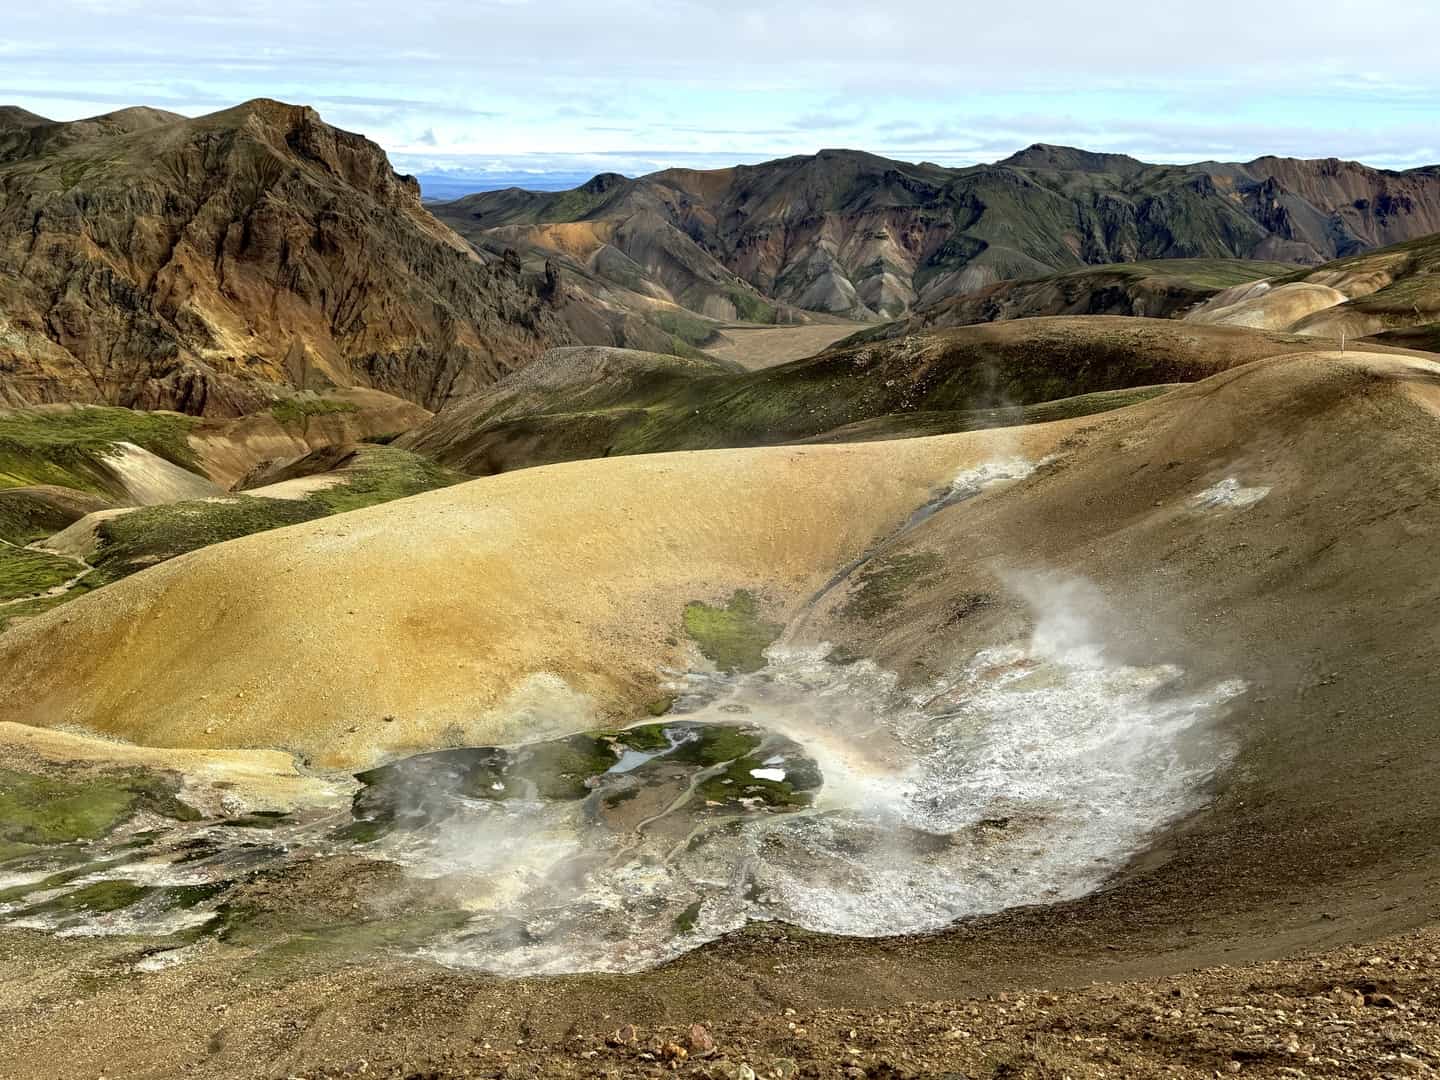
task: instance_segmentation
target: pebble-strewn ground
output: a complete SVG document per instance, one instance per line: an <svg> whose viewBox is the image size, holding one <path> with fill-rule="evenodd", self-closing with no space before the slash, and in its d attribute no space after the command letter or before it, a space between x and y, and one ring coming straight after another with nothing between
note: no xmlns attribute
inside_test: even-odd
<svg viewBox="0 0 1440 1080"><path fill-rule="evenodd" d="M965 1077L1127 1078L1132 1077L1411 1077L1440 1070L1440 931L1429 929L1382 942L1289 961L1212 969L1144 983L1100 984L1078 990L1046 993L1017 990L980 999L921 1004L876 1012L782 1010L712 1027L698 1016L692 1025L645 1030L626 1024L608 1032L586 1030L554 1044L471 1045L408 1061L348 1061L311 1073L307 1077L618 1077L672 1075L720 1080L808 1077L880 1078Z"/></svg>

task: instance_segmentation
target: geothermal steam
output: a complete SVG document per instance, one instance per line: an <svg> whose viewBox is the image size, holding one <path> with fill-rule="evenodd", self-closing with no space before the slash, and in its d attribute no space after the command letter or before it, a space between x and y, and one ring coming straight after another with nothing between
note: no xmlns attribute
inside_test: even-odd
<svg viewBox="0 0 1440 1080"><path fill-rule="evenodd" d="M383 835L335 834L332 823L278 828L269 848L232 844L237 830L199 826L219 855L189 864L160 850L70 881L58 891L0 905L0 917L67 933L143 932L150 924L184 928L208 919L207 908L178 910L172 892L267 858L282 861L353 848L443 883L444 896L463 896L469 922L424 950L434 960L510 974L635 970L664 961L755 920L782 920L814 931L867 936L939 929L964 916L1075 897L1097 888L1164 825L1202 805L1211 778L1230 756L1215 722L1244 685L1232 680L1196 690L1177 666L1134 666L1109 655L1103 629L1118 617L1084 581L1036 575L1006 575L1005 585L1033 609L1030 638L983 650L929 686L901 689L895 676L870 662L832 664L827 646L799 647L788 634L757 673L735 676L695 671L676 676L674 711L642 740L592 737L583 789L537 783L526 763L570 752L555 741L526 748L441 752L387 766L397 800ZM146 903L122 913L80 918L35 901L107 879L149 885ZM1017 458L966 471L900 529L899 536L942 509L1028 475L1035 466ZM1195 508L1245 508L1266 494L1228 479L1196 497ZM720 746L738 730L745 748L727 757L692 752L707 739ZM823 596L890 541L838 573L791 625L792 632Z"/></svg>
<svg viewBox="0 0 1440 1080"><path fill-rule="evenodd" d="M1212 725L1223 704L1244 688L1236 681L1181 693L1178 667L1137 667L1110 661L1090 616L1094 598L1083 583L1032 578L1018 589L1039 607L1031 640L980 652L963 668L919 691L901 692L894 676L867 662L838 666L825 661L826 648L773 650L765 670L736 678L693 672L679 680L675 724L746 723L783 736L817 765L825 781L812 805L784 813L768 807L715 819L676 820L661 814L629 834L614 834L570 806L532 802L489 803L432 836L413 836L389 856L405 858L420 874L478 876L473 925L427 950L435 960L511 974L636 969L667 959L753 920L779 919L814 931L867 936L938 929L966 915L1079 896L1097 887L1164 824L1200 806L1210 777L1228 756ZM779 755L755 772L784 776L785 758Z"/></svg>

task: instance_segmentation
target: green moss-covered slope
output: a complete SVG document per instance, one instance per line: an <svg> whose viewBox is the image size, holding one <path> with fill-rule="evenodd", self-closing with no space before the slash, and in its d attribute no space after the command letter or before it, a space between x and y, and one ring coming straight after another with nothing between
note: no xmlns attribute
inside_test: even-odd
<svg viewBox="0 0 1440 1080"><path fill-rule="evenodd" d="M42 485L52 485L98 494L119 494L114 477L97 463L120 442L133 443L187 470L200 472L199 463L186 437L198 420L174 413L141 411L103 406L72 407L0 411L0 488Z"/></svg>

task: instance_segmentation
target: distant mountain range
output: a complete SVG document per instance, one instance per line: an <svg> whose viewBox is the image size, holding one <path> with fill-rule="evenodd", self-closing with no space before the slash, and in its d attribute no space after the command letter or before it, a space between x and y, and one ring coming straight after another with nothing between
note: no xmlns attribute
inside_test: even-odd
<svg viewBox="0 0 1440 1080"><path fill-rule="evenodd" d="M996 164L954 170L840 150L721 170L668 170L635 179L605 173L563 192L502 189L429 206L415 178L398 175L376 143L325 124L313 109L262 99L196 119L140 107L75 122L55 122L17 108L0 108L0 405L84 400L228 417L263 407L284 388L375 387L433 410L485 387L558 345L618 346L698 358L721 324L914 318L926 326L1059 313L1178 315L1224 288L1440 231L1440 166L1391 173L1347 162L1261 158L1245 164L1149 165L1127 157L1038 145ZM1434 321L1408 291L1347 319L1366 334ZM1065 280L1021 288L997 282L1057 275ZM1386 286L1411 272L1410 262L1384 270Z"/></svg>
<svg viewBox="0 0 1440 1080"><path fill-rule="evenodd" d="M956 169L899 162L856 151L833 150L756 165L706 171L671 169L635 179L605 173L570 191L549 194L513 189L477 194L433 208L437 216L482 248L553 259L593 280L718 319L783 318L786 308L827 312L860 319L893 318L942 299L982 289L1000 280L1038 277L1089 265L1173 258L1244 259L1311 264L1440 231L1440 166L1392 173L1351 162L1264 157L1242 164L1150 165L1126 156L1038 144L995 164Z"/></svg>
<svg viewBox="0 0 1440 1080"><path fill-rule="evenodd" d="M544 191L559 191L572 189L590 179L590 175L565 172L527 173L491 173L483 176L417 172L415 177L420 186L422 201L426 203L452 201L470 194L516 187Z"/></svg>

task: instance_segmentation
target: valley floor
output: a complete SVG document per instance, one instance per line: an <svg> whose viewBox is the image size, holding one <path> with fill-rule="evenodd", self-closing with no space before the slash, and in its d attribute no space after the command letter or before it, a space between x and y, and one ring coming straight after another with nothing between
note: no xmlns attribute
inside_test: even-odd
<svg viewBox="0 0 1440 1080"><path fill-rule="evenodd" d="M750 324L735 324L723 327L719 341L705 344L705 351L718 358L736 362L748 370L759 370L810 357L822 352L833 344L866 328L867 324L836 319L796 326L765 326Z"/></svg>

